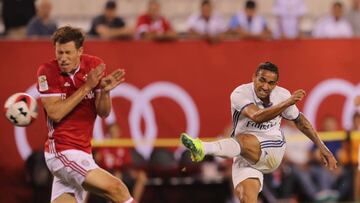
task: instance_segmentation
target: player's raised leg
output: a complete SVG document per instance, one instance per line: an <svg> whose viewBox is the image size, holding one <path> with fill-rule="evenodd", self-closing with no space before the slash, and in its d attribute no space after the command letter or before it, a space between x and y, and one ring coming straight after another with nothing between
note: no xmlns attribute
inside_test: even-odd
<svg viewBox="0 0 360 203"><path fill-rule="evenodd" d="M245 158L251 162L256 163L259 159L261 154L261 150L260 145L258 139L254 135L248 134L240 134L233 138L227 138L218 140L211 142L205 142L197 138L195 139L185 133L182 133L180 138L182 143L191 153L192 160L196 162L202 161L205 155L212 155L231 158L237 156L241 155Z"/></svg>
<svg viewBox="0 0 360 203"><path fill-rule="evenodd" d="M106 198L110 200L115 203L135 203L135 200L131 197L129 192L127 188L121 180L115 177L106 171L100 168L99 168L91 170L87 174L84 182L82 185L87 191L91 192Z"/></svg>

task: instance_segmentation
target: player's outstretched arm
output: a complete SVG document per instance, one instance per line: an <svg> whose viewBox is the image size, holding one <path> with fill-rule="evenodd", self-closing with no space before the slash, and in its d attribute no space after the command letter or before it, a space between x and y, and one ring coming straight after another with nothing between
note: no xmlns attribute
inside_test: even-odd
<svg viewBox="0 0 360 203"><path fill-rule="evenodd" d="M306 118L303 114L300 114L298 120L294 121L298 129L303 133L310 139L311 139L314 144L319 148L324 165L331 170L336 168L337 166L337 162L334 156L333 155L326 146L321 140L317 133L314 129L311 124Z"/></svg>
<svg viewBox="0 0 360 203"><path fill-rule="evenodd" d="M252 120L257 123L260 123L268 121L278 116L279 115L286 109L290 106L295 104L297 102L302 100L302 99L305 95L305 91L303 90L296 90L291 96L291 97L280 103L271 107L262 109L258 108L256 105L252 104L248 106L243 110L243 114Z"/></svg>
<svg viewBox="0 0 360 203"><path fill-rule="evenodd" d="M69 97L64 100L61 99L61 97L42 97L41 100L49 118L55 122L59 122L79 104L83 99L92 89L96 87L102 77L103 77L105 66L102 64L96 68L92 70L88 74L87 79L85 84L81 86L78 90Z"/></svg>
<svg viewBox="0 0 360 203"><path fill-rule="evenodd" d="M111 100L109 92L120 84L124 81L125 71L122 69L118 69L113 72L107 76L101 79L100 85L101 91L96 94L96 110L98 115L103 118L108 116L111 110Z"/></svg>

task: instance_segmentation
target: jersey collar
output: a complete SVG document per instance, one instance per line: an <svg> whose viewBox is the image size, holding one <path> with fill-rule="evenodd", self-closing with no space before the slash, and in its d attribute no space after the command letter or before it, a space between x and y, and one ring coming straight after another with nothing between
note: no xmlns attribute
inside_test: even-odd
<svg viewBox="0 0 360 203"><path fill-rule="evenodd" d="M73 76L77 74L75 73L78 73L80 69L80 63L73 73L61 73L67 76Z"/></svg>
<svg viewBox="0 0 360 203"><path fill-rule="evenodd" d="M79 73L80 67L80 63L79 66L75 69L74 73L67 73L70 75L75 75L78 71Z"/></svg>

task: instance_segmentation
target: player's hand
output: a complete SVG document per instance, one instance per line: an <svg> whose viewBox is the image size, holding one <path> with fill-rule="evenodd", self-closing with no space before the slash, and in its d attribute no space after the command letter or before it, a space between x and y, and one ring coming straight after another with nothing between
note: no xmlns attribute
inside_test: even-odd
<svg viewBox="0 0 360 203"><path fill-rule="evenodd" d="M125 71L122 69L118 69L116 70L107 76L101 79L100 86L104 92L108 92L113 89L125 80Z"/></svg>
<svg viewBox="0 0 360 203"><path fill-rule="evenodd" d="M298 90L297 90L294 92L293 93L289 99L290 104L292 105L303 99L306 94L304 90L300 89Z"/></svg>
<svg viewBox="0 0 360 203"><path fill-rule="evenodd" d="M90 71L87 75L86 82L85 84L91 89L95 88L98 84L101 78L104 76L105 64L100 64L95 68L91 70Z"/></svg>
<svg viewBox="0 0 360 203"><path fill-rule="evenodd" d="M337 161L331 152L326 148L327 149L320 150L320 153L321 159L324 165L330 170L336 169L337 167Z"/></svg>

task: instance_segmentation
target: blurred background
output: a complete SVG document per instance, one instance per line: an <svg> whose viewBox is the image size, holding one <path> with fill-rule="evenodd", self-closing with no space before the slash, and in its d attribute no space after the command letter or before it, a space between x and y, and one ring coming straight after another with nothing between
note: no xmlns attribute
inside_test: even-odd
<svg viewBox="0 0 360 203"><path fill-rule="evenodd" d="M112 91L113 107L111 115L105 120L98 119L95 126L93 143L95 159L99 165L125 181L135 199L142 203L187 203L210 202L236 203L231 180L231 160L208 157L203 163L193 164L177 139L181 132L187 132L194 137L212 139L228 136L231 131L230 94L238 85L250 82L257 65L265 61L271 61L280 67L279 85L293 91L300 88L306 90L308 96L298 105L302 112L307 116L338 160L340 166L334 171L328 171L320 163L318 152L311 142L295 128L291 122L284 121L282 125L287 141L287 152L282 164L274 173L266 175L264 188L260 195L259 202L360 202L360 179L358 166L360 118L359 108L360 82L360 0L335 1L331 0L258 0L254 1L234 0L111 0L1 0L0 76L0 104L15 92L26 92L38 99L36 88L36 72L39 65L54 58L54 52L50 37L58 27L69 25L82 28L88 36L84 46L86 53L101 57L105 62L109 72L116 68L125 68L127 81ZM44 162L43 147L47 134L44 115L41 111L38 119L28 128L13 127L4 116L0 117L0 202L8 203L29 202L49 202L52 178ZM88 203L107 202L96 196L88 196Z"/></svg>

